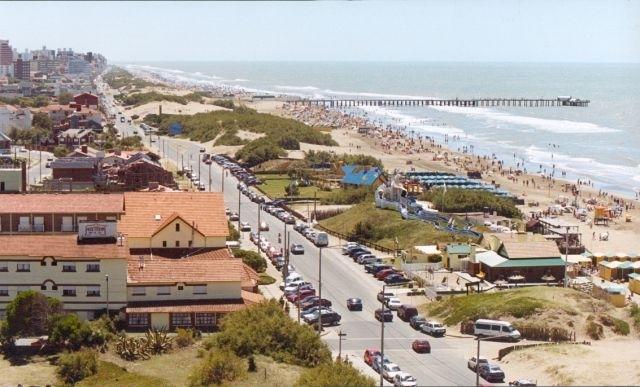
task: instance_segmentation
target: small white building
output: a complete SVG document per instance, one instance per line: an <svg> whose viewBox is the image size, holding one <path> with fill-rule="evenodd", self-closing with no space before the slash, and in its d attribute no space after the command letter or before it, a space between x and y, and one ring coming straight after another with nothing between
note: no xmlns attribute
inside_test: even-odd
<svg viewBox="0 0 640 387"><path fill-rule="evenodd" d="M29 129L31 128L33 116L29 109L16 107L11 105L0 105L0 132L8 134L11 128L24 129Z"/></svg>

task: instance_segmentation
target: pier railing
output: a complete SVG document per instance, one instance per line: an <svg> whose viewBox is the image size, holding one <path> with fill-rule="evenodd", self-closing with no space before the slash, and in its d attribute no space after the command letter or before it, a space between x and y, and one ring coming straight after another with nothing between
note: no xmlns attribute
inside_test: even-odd
<svg viewBox="0 0 640 387"><path fill-rule="evenodd" d="M294 99L286 101L295 105L321 106L328 107L347 107L370 106L444 106L467 107L587 107L591 100L566 97L552 98L491 98L469 99L363 99Z"/></svg>

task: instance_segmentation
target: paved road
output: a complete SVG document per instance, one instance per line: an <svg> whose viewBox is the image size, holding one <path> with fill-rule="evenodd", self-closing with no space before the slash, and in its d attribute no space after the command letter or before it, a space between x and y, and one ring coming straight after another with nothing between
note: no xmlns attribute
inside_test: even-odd
<svg viewBox="0 0 640 387"><path fill-rule="evenodd" d="M341 324L337 327L326 328L323 338L337 354L338 347L338 330L348 334L342 344L343 353L356 358L361 358L365 348L380 348L381 325L374 317L374 310L380 307L375 295L382 289L382 283L368 274L348 257L342 255L337 240L332 237L330 247L322 249L322 297L333 301L333 309L342 315ZM428 338L432 347L432 354L416 354L411 348L412 340L426 337L394 316L394 321L385 325L385 353L404 370L417 378L419 385L475 385L475 375L466 368L466 356L473 353L474 342L468 339L448 337L444 338ZM222 191L222 168L214 163L210 167L199 160L201 145L190 141L162 137L151 146L165 158L180 163L189 163L197 171L200 163L201 181L209 188L208 180L211 176L211 190ZM305 249L305 255L291 255L290 261L301 275L319 290L319 250L305 238L288 226L292 243L301 243ZM233 211L238 211L242 221L248 221L256 230L258 222L258 206L243 195L239 195L236 186L238 182L230 173L225 179L224 188L225 205ZM285 223L262 211L260 220L268 223L271 230L263 233L275 246L278 232L284 235ZM364 309L360 312L349 312L346 307L346 300L349 296L363 299ZM115 127L123 134L130 135L135 128L118 121ZM251 243L246 232L242 234L242 243L246 245ZM145 144L149 144L149 137L144 135ZM356 364L362 364L358 359Z"/></svg>

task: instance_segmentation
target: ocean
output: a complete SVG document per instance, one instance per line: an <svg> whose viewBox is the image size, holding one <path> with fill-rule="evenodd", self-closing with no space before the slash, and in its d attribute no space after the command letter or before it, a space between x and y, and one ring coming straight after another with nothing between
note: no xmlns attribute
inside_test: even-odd
<svg viewBox="0 0 640 387"><path fill-rule="evenodd" d="M461 63L397 62L150 62L122 64L134 71L153 72L166 78L185 83L240 88L252 91L316 98L414 98L480 98L484 97L551 98L566 96L592 100L588 107L476 107L373 107L351 108L349 112L363 115L382 124L391 124L414 135L429 136L442 142L447 134L452 149L467 147L473 154L494 156L508 165L524 165L530 173L554 173L558 178L564 170L566 178L591 180L598 189L632 196L640 190L640 64Z"/></svg>

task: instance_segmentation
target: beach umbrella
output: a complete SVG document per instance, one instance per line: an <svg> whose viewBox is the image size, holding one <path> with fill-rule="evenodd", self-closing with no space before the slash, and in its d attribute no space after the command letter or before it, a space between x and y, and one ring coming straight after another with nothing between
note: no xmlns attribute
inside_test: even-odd
<svg viewBox="0 0 640 387"><path fill-rule="evenodd" d="M516 274L508 277L509 280L515 282L524 280L525 278L524 276L517 274Z"/></svg>
<svg viewBox="0 0 640 387"><path fill-rule="evenodd" d="M545 281L547 284L547 286L549 282L552 282L556 280L556 279L553 275L549 274L545 274L545 275L541 277L541 280Z"/></svg>
<svg viewBox="0 0 640 387"><path fill-rule="evenodd" d="M506 285L508 282L502 279L497 279L499 280L494 281L494 284L499 286Z"/></svg>

